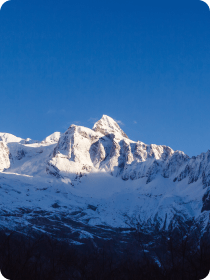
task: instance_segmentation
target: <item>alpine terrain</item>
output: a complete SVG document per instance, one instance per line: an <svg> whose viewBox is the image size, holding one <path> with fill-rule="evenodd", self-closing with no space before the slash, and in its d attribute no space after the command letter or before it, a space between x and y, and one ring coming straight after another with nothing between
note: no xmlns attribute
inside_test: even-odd
<svg viewBox="0 0 210 280"><path fill-rule="evenodd" d="M183 233L183 239L191 232L197 232L199 239L208 232L210 223L210 151L191 158L181 151L175 151L168 146L154 144L148 145L140 141L132 141L111 117L103 115L101 119L95 123L92 129L81 126L71 125L65 133L56 132L45 138L42 142L17 137L8 133L0 133L0 226L3 230L25 232L30 228L37 232L49 234L60 240L64 239L73 244L80 245L88 242L96 247L108 240L116 240L116 246L119 250L138 239L141 234L154 237L144 242L144 253L149 252L163 232L169 241L170 233L175 231ZM158 258L154 257L159 265Z"/></svg>

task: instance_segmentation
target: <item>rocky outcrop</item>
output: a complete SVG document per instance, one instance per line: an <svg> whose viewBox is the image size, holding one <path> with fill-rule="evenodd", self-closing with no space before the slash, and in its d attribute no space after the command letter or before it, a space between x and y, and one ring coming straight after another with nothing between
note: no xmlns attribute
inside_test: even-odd
<svg viewBox="0 0 210 280"><path fill-rule="evenodd" d="M120 137L124 136L122 137L128 138L128 137L120 127L117 123L116 121L115 121L110 117L106 115L103 115L101 119L94 124L93 129L95 132L99 132L105 135L113 134L117 136L118 136L118 133Z"/></svg>
<svg viewBox="0 0 210 280"><path fill-rule="evenodd" d="M188 158L190 157L184 158L186 159L179 163L182 165L182 169L180 173L174 178L174 182L177 181L181 181L186 178L187 178L189 184L196 182L200 179L202 181L204 188L210 186L210 151L206 152L208 153L203 153L200 155L196 157Z"/></svg>
<svg viewBox="0 0 210 280"><path fill-rule="evenodd" d="M71 125L67 131L61 136L57 145L54 150L51 158L48 163L47 168L49 168L49 166L53 167L60 172L60 177L67 177L73 181L79 175L83 175L88 173L92 170L94 166L94 161L96 165L100 160L96 159L97 155L97 149L94 149L92 145L96 143L102 135L96 133L90 129L83 127ZM100 151L98 152L101 158Z"/></svg>

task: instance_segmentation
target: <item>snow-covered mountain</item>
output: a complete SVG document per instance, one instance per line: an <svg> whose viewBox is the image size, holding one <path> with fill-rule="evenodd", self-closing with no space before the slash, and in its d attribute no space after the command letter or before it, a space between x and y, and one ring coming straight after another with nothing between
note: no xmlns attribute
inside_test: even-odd
<svg viewBox="0 0 210 280"><path fill-rule="evenodd" d="M132 228L141 225L145 230L162 229L166 230L171 226L175 226L178 221L187 221L194 220L202 224L203 230L209 226L210 204L210 151L191 158L180 151L175 151L164 145L150 145L130 140L117 123L110 117L103 115L101 119L95 123L92 129L80 126L71 125L65 133L56 132L40 142L29 139L22 139L7 133L0 133L0 212L1 216L0 225L9 228L15 228L30 224L40 230L50 230L40 218L46 219L57 225L59 219L63 218L62 228L69 229L79 232L79 235L90 237L91 232L80 231L82 226L89 227L106 226L112 228ZM81 223L77 228L72 225L72 221Z"/></svg>

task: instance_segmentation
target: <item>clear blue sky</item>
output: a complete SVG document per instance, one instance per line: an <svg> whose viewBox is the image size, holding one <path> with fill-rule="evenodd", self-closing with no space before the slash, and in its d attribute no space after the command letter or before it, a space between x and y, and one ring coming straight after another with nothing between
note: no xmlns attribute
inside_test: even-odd
<svg viewBox="0 0 210 280"><path fill-rule="evenodd" d="M99 119L103 113L123 122L122 128L132 140L140 140L146 143L164 144L183 151L191 156L207 151L210 146L210 12L206 4L197 0L160 1L126 0L79 0L75 1L67 0L12 0L4 4L0 12L0 131L14 134L21 137L41 140L55 131L64 132L71 123L92 127L94 119Z"/></svg>

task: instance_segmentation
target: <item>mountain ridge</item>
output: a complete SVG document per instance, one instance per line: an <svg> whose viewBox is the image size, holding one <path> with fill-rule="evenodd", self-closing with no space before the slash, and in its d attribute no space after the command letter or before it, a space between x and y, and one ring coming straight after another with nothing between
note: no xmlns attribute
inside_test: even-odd
<svg viewBox="0 0 210 280"><path fill-rule="evenodd" d="M174 224L177 217L183 221L195 220L202 223L204 228L209 227L210 197L210 151L191 158L181 151L176 151L164 145L146 144L140 141L135 142L129 139L117 123L110 117L104 115L91 129L82 126L72 125L63 134L58 132L52 134L41 141L34 141L30 139L22 139L9 134L0 133L0 190L2 197L0 204L0 211L11 213L21 211L17 209L27 209L33 212L38 207L49 213L56 213L56 215L66 215L70 219L74 219L90 226L104 225L114 227L134 227L140 224L151 231L155 224L160 229L167 229ZM14 217L3 223L9 227L17 226L17 221ZM21 219L26 223L32 222L32 216L24 214ZM68 214L77 212L76 216Z"/></svg>

